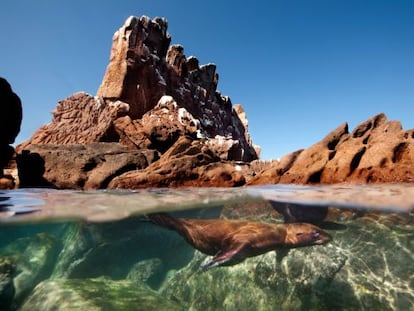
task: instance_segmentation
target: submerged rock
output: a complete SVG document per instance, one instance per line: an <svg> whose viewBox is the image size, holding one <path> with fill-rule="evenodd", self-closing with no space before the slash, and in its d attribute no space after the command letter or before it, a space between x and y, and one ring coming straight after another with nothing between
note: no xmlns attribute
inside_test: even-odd
<svg viewBox="0 0 414 311"><path fill-rule="evenodd" d="M0 256L0 310L9 310L13 301L15 293L15 289L13 279L15 275L16 265L14 261L8 257L4 257Z"/></svg>
<svg viewBox="0 0 414 311"><path fill-rule="evenodd" d="M163 286L160 290L163 295L189 305L192 310L214 310L219 308L223 310L274 310L278 308L285 310L359 310L363 309L390 310L408 310L414 306L414 297L412 293L412 273L408 272L412 264L413 232L405 226L390 228L380 223L361 218L355 223L347 223L346 230L333 232L334 241L326 246L320 246L290 250L287 254L283 252L270 252L261 256L250 258L241 263L231 267L223 267L201 272L200 267L207 260L206 256L198 252L188 265L174 274Z"/></svg>
<svg viewBox="0 0 414 311"><path fill-rule="evenodd" d="M24 311L40 310L45 311L52 310L56 311L63 310L87 310L89 311L98 310L124 311L129 310L164 310L168 311L177 310L183 310L183 307L171 300L167 299L143 284L132 283L129 281L116 281L104 278L96 278L92 279L57 279L44 281L38 285L19 310Z"/></svg>
<svg viewBox="0 0 414 311"><path fill-rule="evenodd" d="M61 237L61 243L53 242L51 238L41 234L34 237L19 239L1 249L1 255L6 254L16 268L16 274L9 273L11 265L6 261L6 283L5 299L12 297L10 277L16 289L16 299L11 303L22 310L80 309L95 310L130 310L152 308L158 310L168 306L173 310L343 310L411 310L414 305L413 282L411 270L414 245L412 225L414 215L382 215L359 211L335 211L329 210L328 221L341 221L336 226L326 223L320 225L333 236L333 240L325 246L315 246L287 251L280 250L249 258L231 267L216 267L206 272L201 269L211 258L196 251L178 234L151 224L138 217L109 223L73 223L65 225L66 231ZM265 222L270 217L279 217L270 205L257 205L258 218ZM229 217L256 217L247 211L225 208L222 215ZM183 217L200 217L209 211L183 211ZM2 275L0 261L0 281Z"/></svg>
<svg viewBox="0 0 414 311"><path fill-rule="evenodd" d="M53 269L58 251L58 244L55 238L48 234L44 233L39 233L32 237L21 238L9 244L0 250L0 254L6 255L13 260L16 266L16 272L13 279L15 290L15 302L20 303L39 282L49 277Z"/></svg>
<svg viewBox="0 0 414 311"><path fill-rule="evenodd" d="M313 247L308 249L298 250L291 250L285 258L281 254L278 259L275 252L270 252L260 256L249 258L235 266L212 269L207 272L202 272L200 268L206 261L206 256L198 252L191 263L184 268L176 272L160 290L163 295L176 299L184 304L189 304L193 310L275 310L276 306L283 306L283 310L294 310L305 308L320 310L309 305L300 303L301 299L306 299L307 292L311 291L318 277L325 279L332 279L339 268L343 265L344 259L339 257L331 259L321 247Z"/></svg>
<svg viewBox="0 0 414 311"><path fill-rule="evenodd" d="M156 289L158 288L161 281L160 276L163 270L162 268L163 262L158 258L151 258L149 259L143 260L133 265L126 278L128 280L134 283L144 283L150 286L151 288Z"/></svg>
<svg viewBox="0 0 414 311"><path fill-rule="evenodd" d="M62 238L62 249L56 261L50 278L92 278L104 276L116 279L129 278L142 281L147 278L149 285L156 287L162 280L163 273L171 269L175 269L184 265L190 260L193 253L192 248L184 243L177 243L178 238L166 232L159 232L151 223L143 222L141 218L129 218L120 221L96 224L89 223L74 223L68 227ZM174 256L166 252L160 251L160 247L167 249L174 249Z"/></svg>

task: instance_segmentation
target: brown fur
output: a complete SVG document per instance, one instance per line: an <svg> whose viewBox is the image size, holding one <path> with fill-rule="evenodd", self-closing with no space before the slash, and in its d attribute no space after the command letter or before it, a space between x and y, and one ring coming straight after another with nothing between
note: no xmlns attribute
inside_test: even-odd
<svg viewBox="0 0 414 311"><path fill-rule="evenodd" d="M214 256L211 262L205 265L205 269L220 265L230 265L240 262L246 258L262 254L280 248L292 248L313 245L324 244L331 240L331 237L321 229L313 225L306 223L279 224L247 221L215 219L177 219L162 213L149 215L149 217L154 223L168 228L177 232L185 238L193 247L206 254Z"/></svg>

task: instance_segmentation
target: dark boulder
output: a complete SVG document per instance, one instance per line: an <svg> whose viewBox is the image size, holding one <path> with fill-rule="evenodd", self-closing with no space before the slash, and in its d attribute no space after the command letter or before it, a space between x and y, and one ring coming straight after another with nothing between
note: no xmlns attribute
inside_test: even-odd
<svg viewBox="0 0 414 311"><path fill-rule="evenodd" d="M19 133L22 119L22 107L20 98L14 93L10 85L6 79L0 77L0 107L1 111L0 116L0 177L3 176L3 168L8 164L14 153L14 148L10 145L14 143L16 137Z"/></svg>

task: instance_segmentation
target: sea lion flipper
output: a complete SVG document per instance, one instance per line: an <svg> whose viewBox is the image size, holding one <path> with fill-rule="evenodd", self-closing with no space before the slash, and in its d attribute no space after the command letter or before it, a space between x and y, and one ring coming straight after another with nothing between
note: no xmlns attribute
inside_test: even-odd
<svg viewBox="0 0 414 311"><path fill-rule="evenodd" d="M217 255L213 257L213 259L206 264L202 266L202 271L206 271L211 268L218 266L224 265L231 262L233 263L236 261L240 261L245 258L243 257L245 256L240 256L242 251L244 247L244 245L242 245L235 248L233 248L224 252L219 252Z"/></svg>

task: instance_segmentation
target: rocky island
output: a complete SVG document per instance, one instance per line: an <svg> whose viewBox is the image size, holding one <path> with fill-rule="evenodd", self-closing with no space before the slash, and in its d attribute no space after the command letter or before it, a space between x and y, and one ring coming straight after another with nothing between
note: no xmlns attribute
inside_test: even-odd
<svg viewBox="0 0 414 311"><path fill-rule="evenodd" d="M245 179L232 163L236 161L249 162L258 158L258 148L253 145L247 130L247 122L243 108L239 105L233 105L229 97L223 95L217 90L218 76L215 64L200 65L196 57L185 57L183 46L170 44L171 38L167 31L167 21L162 18L151 19L143 16L128 18L120 29L114 33L110 59L105 75L96 96L80 92L72 95L58 103L51 123L42 127L27 141L18 147L19 174L21 186L50 186L58 188L92 189L101 188L131 188L173 186L235 186L245 184Z"/></svg>
<svg viewBox="0 0 414 311"><path fill-rule="evenodd" d="M168 26L167 19L130 16L113 37L109 63L96 96L81 92L72 95L58 103L51 122L37 130L30 139L16 148L19 183L19 187L48 187L60 189L131 189L155 187L218 186L230 187L248 185L287 183L306 184L326 184L346 182L366 183L379 182L412 182L414 174L414 130L405 131L398 121L388 121L384 114L379 113L349 132L347 123L342 124L319 142L306 149L295 151L285 156L279 161L260 161L260 147L254 145L249 134L246 114L241 105L233 105L229 97L221 94L217 89L219 78L215 64L200 65L196 57L185 55L183 45L171 45L171 37L167 31Z"/></svg>

